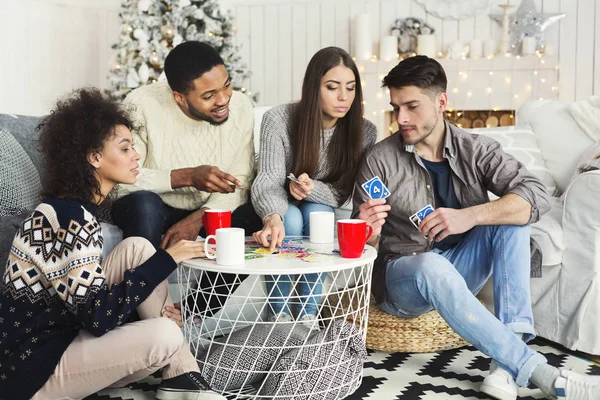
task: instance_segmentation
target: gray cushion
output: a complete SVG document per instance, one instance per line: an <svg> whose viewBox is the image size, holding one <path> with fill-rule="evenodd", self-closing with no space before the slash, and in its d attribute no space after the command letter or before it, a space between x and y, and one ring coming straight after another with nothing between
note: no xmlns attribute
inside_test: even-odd
<svg viewBox="0 0 600 400"><path fill-rule="evenodd" d="M0 127L0 216L18 215L37 206L40 200L41 181L40 176L31 158L10 131Z"/></svg>
<svg viewBox="0 0 600 400"><path fill-rule="evenodd" d="M0 114L0 129L4 129L11 133L16 140L22 147L30 158L41 177L43 178L44 170L43 155L39 152L38 139L39 134L36 129L41 120L41 117L26 116L6 114Z"/></svg>
<svg viewBox="0 0 600 400"><path fill-rule="evenodd" d="M273 396L297 400L345 398L350 394L357 379L362 373L363 360L367 357L366 349L362 341L362 336L354 325L342 320L338 320L332 323L329 328L313 336L302 346L289 350L279 358L259 389L259 396Z"/></svg>
<svg viewBox="0 0 600 400"><path fill-rule="evenodd" d="M12 243L15 235L22 223L29 213L26 213L21 215L0 217L0 276L2 276L5 268Z"/></svg>
<svg viewBox="0 0 600 400"><path fill-rule="evenodd" d="M221 340L212 344L207 357L198 357L199 361L204 359L204 371L205 377L213 389L218 391L238 389L244 386L258 382L263 379L275 361L287 348L303 344L309 333L308 328L300 325L293 327L294 324L257 323L257 324L237 330Z"/></svg>

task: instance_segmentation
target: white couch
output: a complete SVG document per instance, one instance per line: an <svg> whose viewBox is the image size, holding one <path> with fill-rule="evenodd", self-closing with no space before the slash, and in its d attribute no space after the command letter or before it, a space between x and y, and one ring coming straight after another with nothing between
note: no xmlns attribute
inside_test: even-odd
<svg viewBox="0 0 600 400"><path fill-rule="evenodd" d="M541 278L531 278L531 293L536 332L540 336L561 344L568 348L592 354L600 354L600 322L596 319L600 312L600 213L597 208L600 200L600 171L591 171L578 175L571 181L577 165L583 153L594 143L580 128L567 110L569 103L554 101L533 101L523 105L517 115L518 126L513 128L479 129L479 133L495 135L521 131L523 138L515 137L508 143L503 143L503 148L523 162L543 180L552 195L554 186L564 194L564 200L557 197L552 198L552 210L532 226L532 236L541 247L543 256ZM532 146L533 142L529 139L524 149L519 143L527 136L528 127L533 133L538 148ZM539 164L539 155L543 156L543 163Z"/></svg>

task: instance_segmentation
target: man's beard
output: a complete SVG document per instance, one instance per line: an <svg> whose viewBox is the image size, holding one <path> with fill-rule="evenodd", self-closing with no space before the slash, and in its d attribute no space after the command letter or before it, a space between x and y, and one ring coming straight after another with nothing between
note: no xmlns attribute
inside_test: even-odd
<svg viewBox="0 0 600 400"><path fill-rule="evenodd" d="M425 132L421 136L417 137L414 141L409 142L405 140L406 145L414 145L425 140L428 136L432 134L439 121L439 117L436 113L435 118L431 123L427 123L420 127L415 125L415 129L418 133ZM403 126L400 126L401 131Z"/></svg>
<svg viewBox="0 0 600 400"><path fill-rule="evenodd" d="M186 97L186 101L188 108L188 112L195 118L204 121L208 122L212 125L217 126L221 125L227 121L229 117L229 113L226 118L221 121L215 121L212 117L208 115L203 113L197 109L189 102L187 98Z"/></svg>

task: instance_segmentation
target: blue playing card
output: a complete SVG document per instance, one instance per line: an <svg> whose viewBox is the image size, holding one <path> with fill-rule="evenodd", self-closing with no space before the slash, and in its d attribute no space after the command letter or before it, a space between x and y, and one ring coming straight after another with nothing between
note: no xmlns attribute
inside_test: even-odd
<svg viewBox="0 0 600 400"><path fill-rule="evenodd" d="M419 228L419 225L424 218L435 210L434 209L429 203L428 205L424 207L411 216L409 218L415 227Z"/></svg>
<svg viewBox="0 0 600 400"><path fill-rule="evenodd" d="M416 213L419 218L421 221L428 215L435 210L433 208L431 205L427 205Z"/></svg>
<svg viewBox="0 0 600 400"><path fill-rule="evenodd" d="M384 199L390 196L390 192L378 176L375 176L368 181L363 184L362 183L362 187L366 192L371 199Z"/></svg>

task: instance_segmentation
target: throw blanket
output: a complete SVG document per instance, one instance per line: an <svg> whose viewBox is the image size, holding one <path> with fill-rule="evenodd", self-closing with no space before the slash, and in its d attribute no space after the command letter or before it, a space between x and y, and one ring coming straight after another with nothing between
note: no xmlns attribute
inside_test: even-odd
<svg viewBox="0 0 600 400"><path fill-rule="evenodd" d="M600 96L591 96L589 99L572 103L568 109L573 118L585 133L595 142L600 141Z"/></svg>

